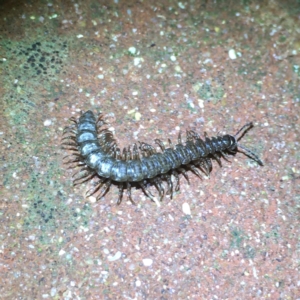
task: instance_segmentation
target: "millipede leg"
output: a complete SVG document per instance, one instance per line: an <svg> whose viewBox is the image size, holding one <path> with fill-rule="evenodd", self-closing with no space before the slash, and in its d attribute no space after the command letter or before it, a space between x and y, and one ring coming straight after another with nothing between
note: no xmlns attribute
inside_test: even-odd
<svg viewBox="0 0 300 300"><path fill-rule="evenodd" d="M148 156L152 155L152 154L156 153L156 149L152 146L149 144L142 142L139 141L140 145L139 147L141 151L145 152Z"/></svg>
<svg viewBox="0 0 300 300"><path fill-rule="evenodd" d="M78 152L78 149L75 147L64 147L61 149L72 151Z"/></svg>
<svg viewBox="0 0 300 300"><path fill-rule="evenodd" d="M164 151L165 151L165 147L163 143L160 139L156 139L154 140L156 144L158 144L161 150Z"/></svg>
<svg viewBox="0 0 300 300"><path fill-rule="evenodd" d="M153 199L154 197L150 191L148 190L143 182L138 182L139 186L140 186L147 197L148 197L153 201L154 201Z"/></svg>
<svg viewBox="0 0 300 300"><path fill-rule="evenodd" d="M115 158L119 160L120 158L121 160L122 156L120 148L116 148L115 153Z"/></svg>
<svg viewBox="0 0 300 300"><path fill-rule="evenodd" d="M122 201L123 193L124 189L124 185L125 184L121 183L119 185L119 193L118 198L117 205L120 205Z"/></svg>
<svg viewBox="0 0 300 300"><path fill-rule="evenodd" d="M222 167L222 163L218 155L218 153L214 153L216 154L212 154L213 158L217 161L220 167Z"/></svg>
<svg viewBox="0 0 300 300"><path fill-rule="evenodd" d="M131 148L129 145L126 152L125 159L126 161L130 161L132 159Z"/></svg>
<svg viewBox="0 0 300 300"><path fill-rule="evenodd" d="M76 137L74 136L66 136L61 139L62 141L65 140L71 139L72 140L76 142Z"/></svg>
<svg viewBox="0 0 300 300"><path fill-rule="evenodd" d="M204 161L204 163L206 167L207 173L208 171L208 177L211 172L212 168L212 163L210 158L205 158Z"/></svg>
<svg viewBox="0 0 300 300"><path fill-rule="evenodd" d="M205 163L205 159L201 159L203 160L199 160L194 162L195 166L197 166L205 175L209 177L210 171L208 168L207 164Z"/></svg>
<svg viewBox="0 0 300 300"><path fill-rule="evenodd" d="M91 172L93 173L88 172L88 173L83 174L81 177L77 178L73 181L73 185L76 186L76 185L81 184L93 178L96 174L96 172Z"/></svg>
<svg viewBox="0 0 300 300"><path fill-rule="evenodd" d="M108 154L110 152L113 151L116 146L116 143L113 141L112 141L105 143L103 146L103 147Z"/></svg>
<svg viewBox="0 0 300 300"><path fill-rule="evenodd" d="M190 183L189 178L187 174L187 170L181 167L177 169L180 171L180 172L185 178L189 185L190 185Z"/></svg>
<svg viewBox="0 0 300 300"><path fill-rule="evenodd" d="M108 180L103 183L104 187L102 188L100 193L99 194L96 198L98 200L105 196L108 191L109 191L111 184L111 180Z"/></svg>
<svg viewBox="0 0 300 300"><path fill-rule="evenodd" d="M89 167L86 166L80 169L75 173L72 175L72 179L73 178L79 174L81 172L88 172L90 170Z"/></svg>
<svg viewBox="0 0 300 300"><path fill-rule="evenodd" d="M74 123L75 123L76 126L78 123L76 118L74 117L72 117L68 120L70 121Z"/></svg>
<svg viewBox="0 0 300 300"><path fill-rule="evenodd" d="M63 135L67 133L70 133L76 135L77 131L76 132L76 128L73 124L73 126L65 127L63 131Z"/></svg>
<svg viewBox="0 0 300 300"><path fill-rule="evenodd" d="M191 164L187 166L189 169L201 179L202 179L202 177L199 171L194 165Z"/></svg>
<svg viewBox="0 0 300 300"><path fill-rule="evenodd" d="M132 198L131 193L131 186L130 182L127 182L126 185L127 193L127 197L130 201L131 203L135 205L135 203Z"/></svg>
<svg viewBox="0 0 300 300"><path fill-rule="evenodd" d="M75 159L64 162L64 164L68 164L80 163L81 161L81 159L79 158L75 158ZM79 165L77 164L76 164L74 168Z"/></svg>
<svg viewBox="0 0 300 300"><path fill-rule="evenodd" d="M78 163L68 166L67 169L74 169L80 167L84 167L85 165L85 163L80 161Z"/></svg>
<svg viewBox="0 0 300 300"><path fill-rule="evenodd" d="M132 155L132 159L135 160L140 160L140 156L136 142L133 147Z"/></svg>
<svg viewBox="0 0 300 300"><path fill-rule="evenodd" d="M103 185L107 179L100 179L97 183L86 192L86 197L89 197L96 193Z"/></svg>
<svg viewBox="0 0 300 300"><path fill-rule="evenodd" d="M115 157L116 149L117 145L115 144L109 149L108 154L109 155L113 157Z"/></svg>
<svg viewBox="0 0 300 300"><path fill-rule="evenodd" d="M159 193L160 200L161 202L164 196L164 190L161 179L159 178L155 178L154 177L153 182Z"/></svg>
<svg viewBox="0 0 300 300"><path fill-rule="evenodd" d="M60 144L63 146L71 146L74 148L72 149L77 149L77 144L73 141L69 142L64 142ZM68 147L62 147L65 149L71 149Z"/></svg>
<svg viewBox="0 0 300 300"><path fill-rule="evenodd" d="M180 190L180 178L178 172L177 172L174 170L173 169L172 174L173 174L176 181L175 190L176 192Z"/></svg>
<svg viewBox="0 0 300 300"><path fill-rule="evenodd" d="M71 155L67 155L63 157L63 160L67 160L65 159L72 157L70 158L74 157L74 159L80 159L81 162L81 155L78 153L72 153ZM74 162L71 160L70 160L68 161L70 162ZM64 162L64 163L68 163L68 162Z"/></svg>
<svg viewBox="0 0 300 300"><path fill-rule="evenodd" d="M168 190L166 194L170 195L170 196L172 200L173 194L173 184L171 178L172 177L168 174L164 174L163 176L165 177L163 177L167 182L168 186Z"/></svg>
<svg viewBox="0 0 300 300"><path fill-rule="evenodd" d="M182 136L181 132L179 132L178 137L178 144L180 144L181 146L182 142Z"/></svg>
<svg viewBox="0 0 300 300"><path fill-rule="evenodd" d="M103 114L99 114L99 115L96 121L96 125L100 125L98 123L102 124L100 126L107 124L104 120L104 115Z"/></svg>
<svg viewBox="0 0 300 300"><path fill-rule="evenodd" d="M189 134L191 135L194 140L196 140L201 139L199 135L199 134L192 130L189 130Z"/></svg>
<svg viewBox="0 0 300 300"><path fill-rule="evenodd" d="M221 151L220 150L221 155L226 161L231 162L229 159L229 157L225 152Z"/></svg>

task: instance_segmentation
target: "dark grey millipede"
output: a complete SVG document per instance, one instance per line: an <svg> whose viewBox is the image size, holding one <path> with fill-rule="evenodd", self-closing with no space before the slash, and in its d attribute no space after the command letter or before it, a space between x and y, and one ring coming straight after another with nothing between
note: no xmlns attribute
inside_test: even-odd
<svg viewBox="0 0 300 300"><path fill-rule="evenodd" d="M253 125L252 121L246 124L234 135L227 134L209 138L206 133L203 140L196 132L189 130L186 134L186 141L182 142L181 133L178 137L178 142L174 147L169 139L169 147L165 147L161 140L156 139L155 143L160 146L161 152L157 152L154 147L141 141L138 146L134 144L132 150L130 146L122 151L118 147L111 131L102 126L106 124L101 113L97 120L92 111L85 111L79 119L71 118L73 125L65 128L64 132L63 143L64 148L73 152L65 157L67 164L74 168L79 165L80 169L75 175L74 185L79 184L97 178L96 184L87 192L87 197L97 193L97 199L103 197L109 190L112 183L119 187L119 195L117 204L121 204L124 189L127 190L128 199L133 203L131 192L132 185L139 186L150 199L155 200L147 186L154 185L158 191L160 202L166 193L172 197L174 192L180 189L179 173L183 175L189 183L187 171L191 171L201 178L200 170L207 176L212 172L212 159L216 160L221 167L221 157L226 159L227 155L242 152L262 166L262 162L257 155L238 142ZM167 191L165 192L163 181L167 182ZM171 179L173 174L175 182Z"/></svg>

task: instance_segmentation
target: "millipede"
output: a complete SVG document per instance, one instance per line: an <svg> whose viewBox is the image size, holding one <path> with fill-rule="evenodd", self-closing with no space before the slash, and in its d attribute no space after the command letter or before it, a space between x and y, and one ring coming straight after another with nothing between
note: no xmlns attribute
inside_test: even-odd
<svg viewBox="0 0 300 300"><path fill-rule="evenodd" d="M140 141L132 146L125 147L122 151L118 146L113 134L105 125L107 125L101 113L97 118L91 110L82 113L78 120L74 117L70 118L72 124L64 129L62 141L63 148L72 152L64 157L64 161L71 168L80 168L73 176L75 185L90 181L94 182L86 194L87 198L95 194L97 200L103 197L110 189L113 184L119 188L117 204L121 204L125 188L127 193L127 198L134 204L131 193L132 186L141 188L146 196L157 203L158 200L149 189L150 185L156 188L160 202L167 195L173 196L180 188L180 173L189 182L188 172L190 171L201 178L201 173L209 176L212 170L212 161L215 160L222 167L221 158L228 160L229 154L234 155L240 151L263 167L263 163L258 156L239 142L246 132L254 126L252 122L246 124L239 129L235 135L226 134L221 136L209 137L205 131L203 139L193 130L186 130L186 141L183 142L181 132L178 136L178 142L175 146L168 138L168 147L159 139L155 139L155 143L159 146L160 151L151 145Z"/></svg>

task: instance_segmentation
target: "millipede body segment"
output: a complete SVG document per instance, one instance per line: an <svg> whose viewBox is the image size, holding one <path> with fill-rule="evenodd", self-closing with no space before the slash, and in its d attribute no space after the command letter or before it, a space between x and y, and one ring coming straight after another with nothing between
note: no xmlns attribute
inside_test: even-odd
<svg viewBox="0 0 300 300"><path fill-rule="evenodd" d="M169 138L168 142L170 147L166 147L160 139L154 141L160 148L162 152L157 152L153 146L143 142L133 145L132 150L130 146L121 151L116 142L111 131L104 127L105 122L101 113L97 119L92 111L85 111L79 119L71 118L73 125L65 128L62 145L73 153L65 157L67 163L73 168L80 166L79 172L75 173L74 185L97 178L96 182L87 193L87 197L97 193L97 199L103 197L109 190L113 183L119 187L118 205L122 200L124 189L126 189L128 198L132 203L131 190L132 185L139 186L149 198L156 201L149 189L149 185L154 185L158 191L160 202L167 193L172 197L174 192L180 189L179 173L183 175L189 183L187 172L191 171L201 178L201 172L208 176L212 169L212 160L216 160L221 167L221 158L227 158L227 154L234 154L238 152L242 152L262 166L262 162L257 155L238 142L242 137L254 124L248 122L234 135L225 135L209 138L206 133L203 140L196 132L189 130L186 134L186 141L182 142L181 133L178 137L178 143L174 146ZM167 188L166 192L163 182L167 182Z"/></svg>

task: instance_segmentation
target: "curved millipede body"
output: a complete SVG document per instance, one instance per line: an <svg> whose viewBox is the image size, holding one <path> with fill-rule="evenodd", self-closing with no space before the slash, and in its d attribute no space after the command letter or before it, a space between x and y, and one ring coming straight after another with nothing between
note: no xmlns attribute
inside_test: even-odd
<svg viewBox="0 0 300 300"><path fill-rule="evenodd" d="M221 158L226 158L228 153L233 155L237 152L242 152L259 164L264 165L257 155L238 142L242 137L254 124L248 122L234 135L225 135L209 138L206 133L203 140L194 130L187 131L186 141L182 142L181 133L178 137L178 142L174 147L169 139L169 147L165 147L161 140L157 139L155 141L162 151L158 153L154 147L143 142L139 142L139 146L134 144L132 150L130 146L122 151L118 147L111 131L103 127L105 123L101 114L96 118L92 111L85 111L77 121L74 117L70 119L74 124L64 129L63 146L72 151L72 159L65 161L73 167L81 166L80 170L75 174L74 185L88 181L95 177L99 180L87 193L87 197L97 193L97 200L105 195L113 183L119 187L119 195L117 203L121 204L124 189L127 190L128 199L132 202L131 191L132 185L139 186L150 199L156 200L148 188L149 184L154 185L158 191L160 200L167 194L173 195L174 191L178 191L180 187L179 174L183 175L189 182L187 172L191 171L201 178L201 172L209 175L212 169L212 159L216 160L221 167ZM167 182L167 192L164 185L163 181ZM69 159L69 155L64 158Z"/></svg>

